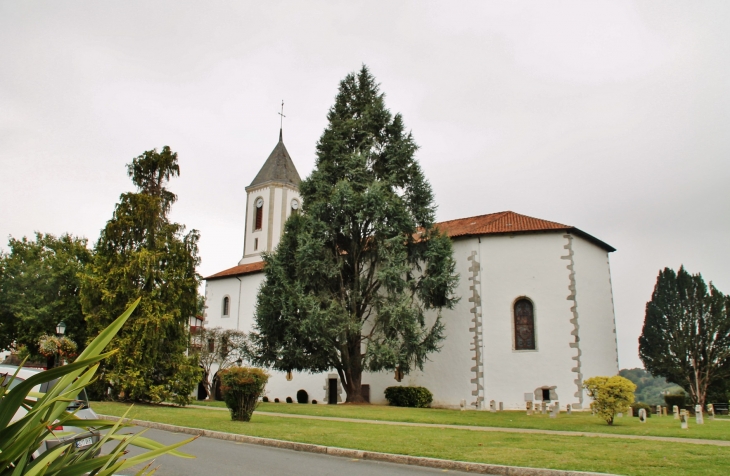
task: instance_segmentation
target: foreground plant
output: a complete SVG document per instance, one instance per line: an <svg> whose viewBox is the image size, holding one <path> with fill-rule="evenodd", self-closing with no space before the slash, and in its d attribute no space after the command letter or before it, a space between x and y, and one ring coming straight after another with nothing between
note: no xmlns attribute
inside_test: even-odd
<svg viewBox="0 0 730 476"><path fill-rule="evenodd" d="M636 385L626 378L619 376L608 377L604 376L598 376L587 379L583 385L590 397L594 400L591 404L591 408L598 416L606 421L609 425L613 425L615 417L618 413L627 412L629 408L634 401L634 393L636 389Z"/></svg>
<svg viewBox="0 0 730 476"><path fill-rule="evenodd" d="M143 432L135 434L120 434L119 430L125 426L121 420L115 423L104 420L81 419L67 409L69 402L74 400L81 390L92 382L100 362L117 351L102 352L126 321L139 302L139 298L108 327L99 334L79 356L74 363L42 372L27 379L10 389L11 385L0 386L0 476L40 475L51 476L72 476L85 474L103 476L109 476L164 454L188 457L193 457L174 450L195 438L166 446L141 436ZM71 442L61 444L41 452L43 440L55 438L52 429L59 426L71 426L91 432L107 431L99 441L83 449L76 449ZM137 456L124 458L130 445L149 450ZM59 379L45 394L33 391L34 387ZM108 442L118 442L110 454L100 455L101 447ZM152 474L148 464L136 474ZM26 414L13 422L14 417L24 410Z"/></svg>

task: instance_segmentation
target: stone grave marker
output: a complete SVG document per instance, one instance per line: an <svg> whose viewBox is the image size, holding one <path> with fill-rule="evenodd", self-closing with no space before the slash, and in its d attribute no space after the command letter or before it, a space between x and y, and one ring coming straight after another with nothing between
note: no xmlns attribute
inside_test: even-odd
<svg viewBox="0 0 730 476"><path fill-rule="evenodd" d="M498 405L499 411L503 411L504 410L504 406L503 402L499 402L499 407Z"/></svg>
<svg viewBox="0 0 730 476"><path fill-rule="evenodd" d="M491 400L489 406L490 404L490 412L496 412L496 405L495 400Z"/></svg>
<svg viewBox="0 0 730 476"><path fill-rule="evenodd" d="M657 404L656 411L657 416L662 416L662 406Z"/></svg>
<svg viewBox="0 0 730 476"><path fill-rule="evenodd" d="M628 415L629 417L633 417L634 415L633 411L633 407L630 407L629 405L628 411Z"/></svg>
<svg viewBox="0 0 730 476"><path fill-rule="evenodd" d="M702 406L698 404L698 405L695 406L696 422L699 425L704 423L703 415Z"/></svg>
<svg viewBox="0 0 730 476"><path fill-rule="evenodd" d="M680 415L681 429L688 429L688 419L686 413L683 413Z"/></svg>
<svg viewBox="0 0 730 476"><path fill-rule="evenodd" d="M647 414L646 410L644 408L639 409L638 417L639 415L639 420L641 423L645 423L646 422Z"/></svg>
<svg viewBox="0 0 730 476"><path fill-rule="evenodd" d="M570 415L572 414L572 408L571 404L568 404L566 407L567 414Z"/></svg>
<svg viewBox="0 0 730 476"><path fill-rule="evenodd" d="M530 416L533 414L533 403L532 401L528 401L527 403L526 401L526 407L527 415Z"/></svg>
<svg viewBox="0 0 730 476"><path fill-rule="evenodd" d="M463 398L460 402L460 409L461 411L465 411L466 407L466 400L464 399Z"/></svg>
<svg viewBox="0 0 730 476"><path fill-rule="evenodd" d="M679 407L676 405L674 405L673 408L674 419L680 419L680 414Z"/></svg>
<svg viewBox="0 0 730 476"><path fill-rule="evenodd" d="M714 409L714 405L712 404L707 404L707 409L708 419L710 420L714 420L715 414Z"/></svg>
<svg viewBox="0 0 730 476"><path fill-rule="evenodd" d="M668 414L668 407L664 406L662 408L662 414L663 416L667 416Z"/></svg>
<svg viewBox="0 0 730 476"><path fill-rule="evenodd" d="M541 405L541 413L546 415L548 407L548 403L544 402Z"/></svg>
<svg viewBox="0 0 730 476"><path fill-rule="evenodd" d="M623 417L623 413L622 412L618 412L616 416L619 418L622 418Z"/></svg>

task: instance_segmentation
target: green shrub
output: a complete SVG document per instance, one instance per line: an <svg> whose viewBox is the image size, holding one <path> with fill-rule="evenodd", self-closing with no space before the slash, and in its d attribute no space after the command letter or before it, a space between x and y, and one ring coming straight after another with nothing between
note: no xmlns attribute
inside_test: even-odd
<svg viewBox="0 0 730 476"><path fill-rule="evenodd" d="M681 410L686 404L686 395L683 393L676 394L670 394L664 395L664 399L670 413L671 413L673 406L678 406Z"/></svg>
<svg viewBox="0 0 730 476"><path fill-rule="evenodd" d="M306 390L301 389L297 391L296 398L298 403L300 404L304 404L308 403L309 399L308 392L307 394Z"/></svg>
<svg viewBox="0 0 730 476"><path fill-rule="evenodd" d="M313 404L317 404L318 403L317 400L312 400L311 404L312 403Z"/></svg>
<svg viewBox="0 0 730 476"><path fill-rule="evenodd" d="M433 399L432 393L424 387L399 386L385 388L385 397L391 406L426 408L432 403Z"/></svg>
<svg viewBox="0 0 730 476"><path fill-rule="evenodd" d="M289 404L293 403L293 399L292 398L288 396L287 398L286 396L286 403L290 403Z"/></svg>
<svg viewBox="0 0 730 476"><path fill-rule="evenodd" d="M263 402L269 402L269 400L267 396L264 396L262 399Z"/></svg>
<svg viewBox="0 0 730 476"><path fill-rule="evenodd" d="M221 388L225 402L231 413L232 420L237 421L250 421L252 415L259 403L259 398L264 391L265 386L268 381L269 375L262 369L250 367L231 367L220 372L221 382Z"/></svg>
<svg viewBox="0 0 730 476"><path fill-rule="evenodd" d="M610 425L612 425L617 414L627 411L630 405L634 402L636 385L626 378L617 375L615 376L598 376L590 378L584 381L583 386L587 391L588 394L593 400L590 405L595 414L606 421Z"/></svg>
<svg viewBox="0 0 730 476"><path fill-rule="evenodd" d="M631 405L633 412L634 417L638 417L639 409L643 408L644 409L645 409L647 414L647 418L651 417L652 413L652 407L649 405L645 403L641 402L636 402ZM656 407L654 407L655 411Z"/></svg>

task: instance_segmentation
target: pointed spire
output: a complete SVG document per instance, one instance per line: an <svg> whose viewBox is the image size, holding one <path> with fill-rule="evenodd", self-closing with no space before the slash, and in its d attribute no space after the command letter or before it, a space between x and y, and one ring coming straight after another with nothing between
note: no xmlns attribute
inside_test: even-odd
<svg viewBox="0 0 730 476"><path fill-rule="evenodd" d="M268 182L275 182L297 186L301 181L300 177L288 152L283 142L283 136L281 128L280 130L279 141L252 182L249 187L259 185Z"/></svg>

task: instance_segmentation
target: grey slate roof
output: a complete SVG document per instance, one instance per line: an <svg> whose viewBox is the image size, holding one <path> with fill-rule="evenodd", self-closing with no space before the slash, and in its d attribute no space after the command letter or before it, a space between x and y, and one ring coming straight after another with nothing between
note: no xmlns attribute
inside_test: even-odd
<svg viewBox="0 0 730 476"><path fill-rule="evenodd" d="M298 186L301 181L300 177L288 152L283 142L282 136L282 132L280 131L279 141L249 187L259 185L268 182L276 182Z"/></svg>

